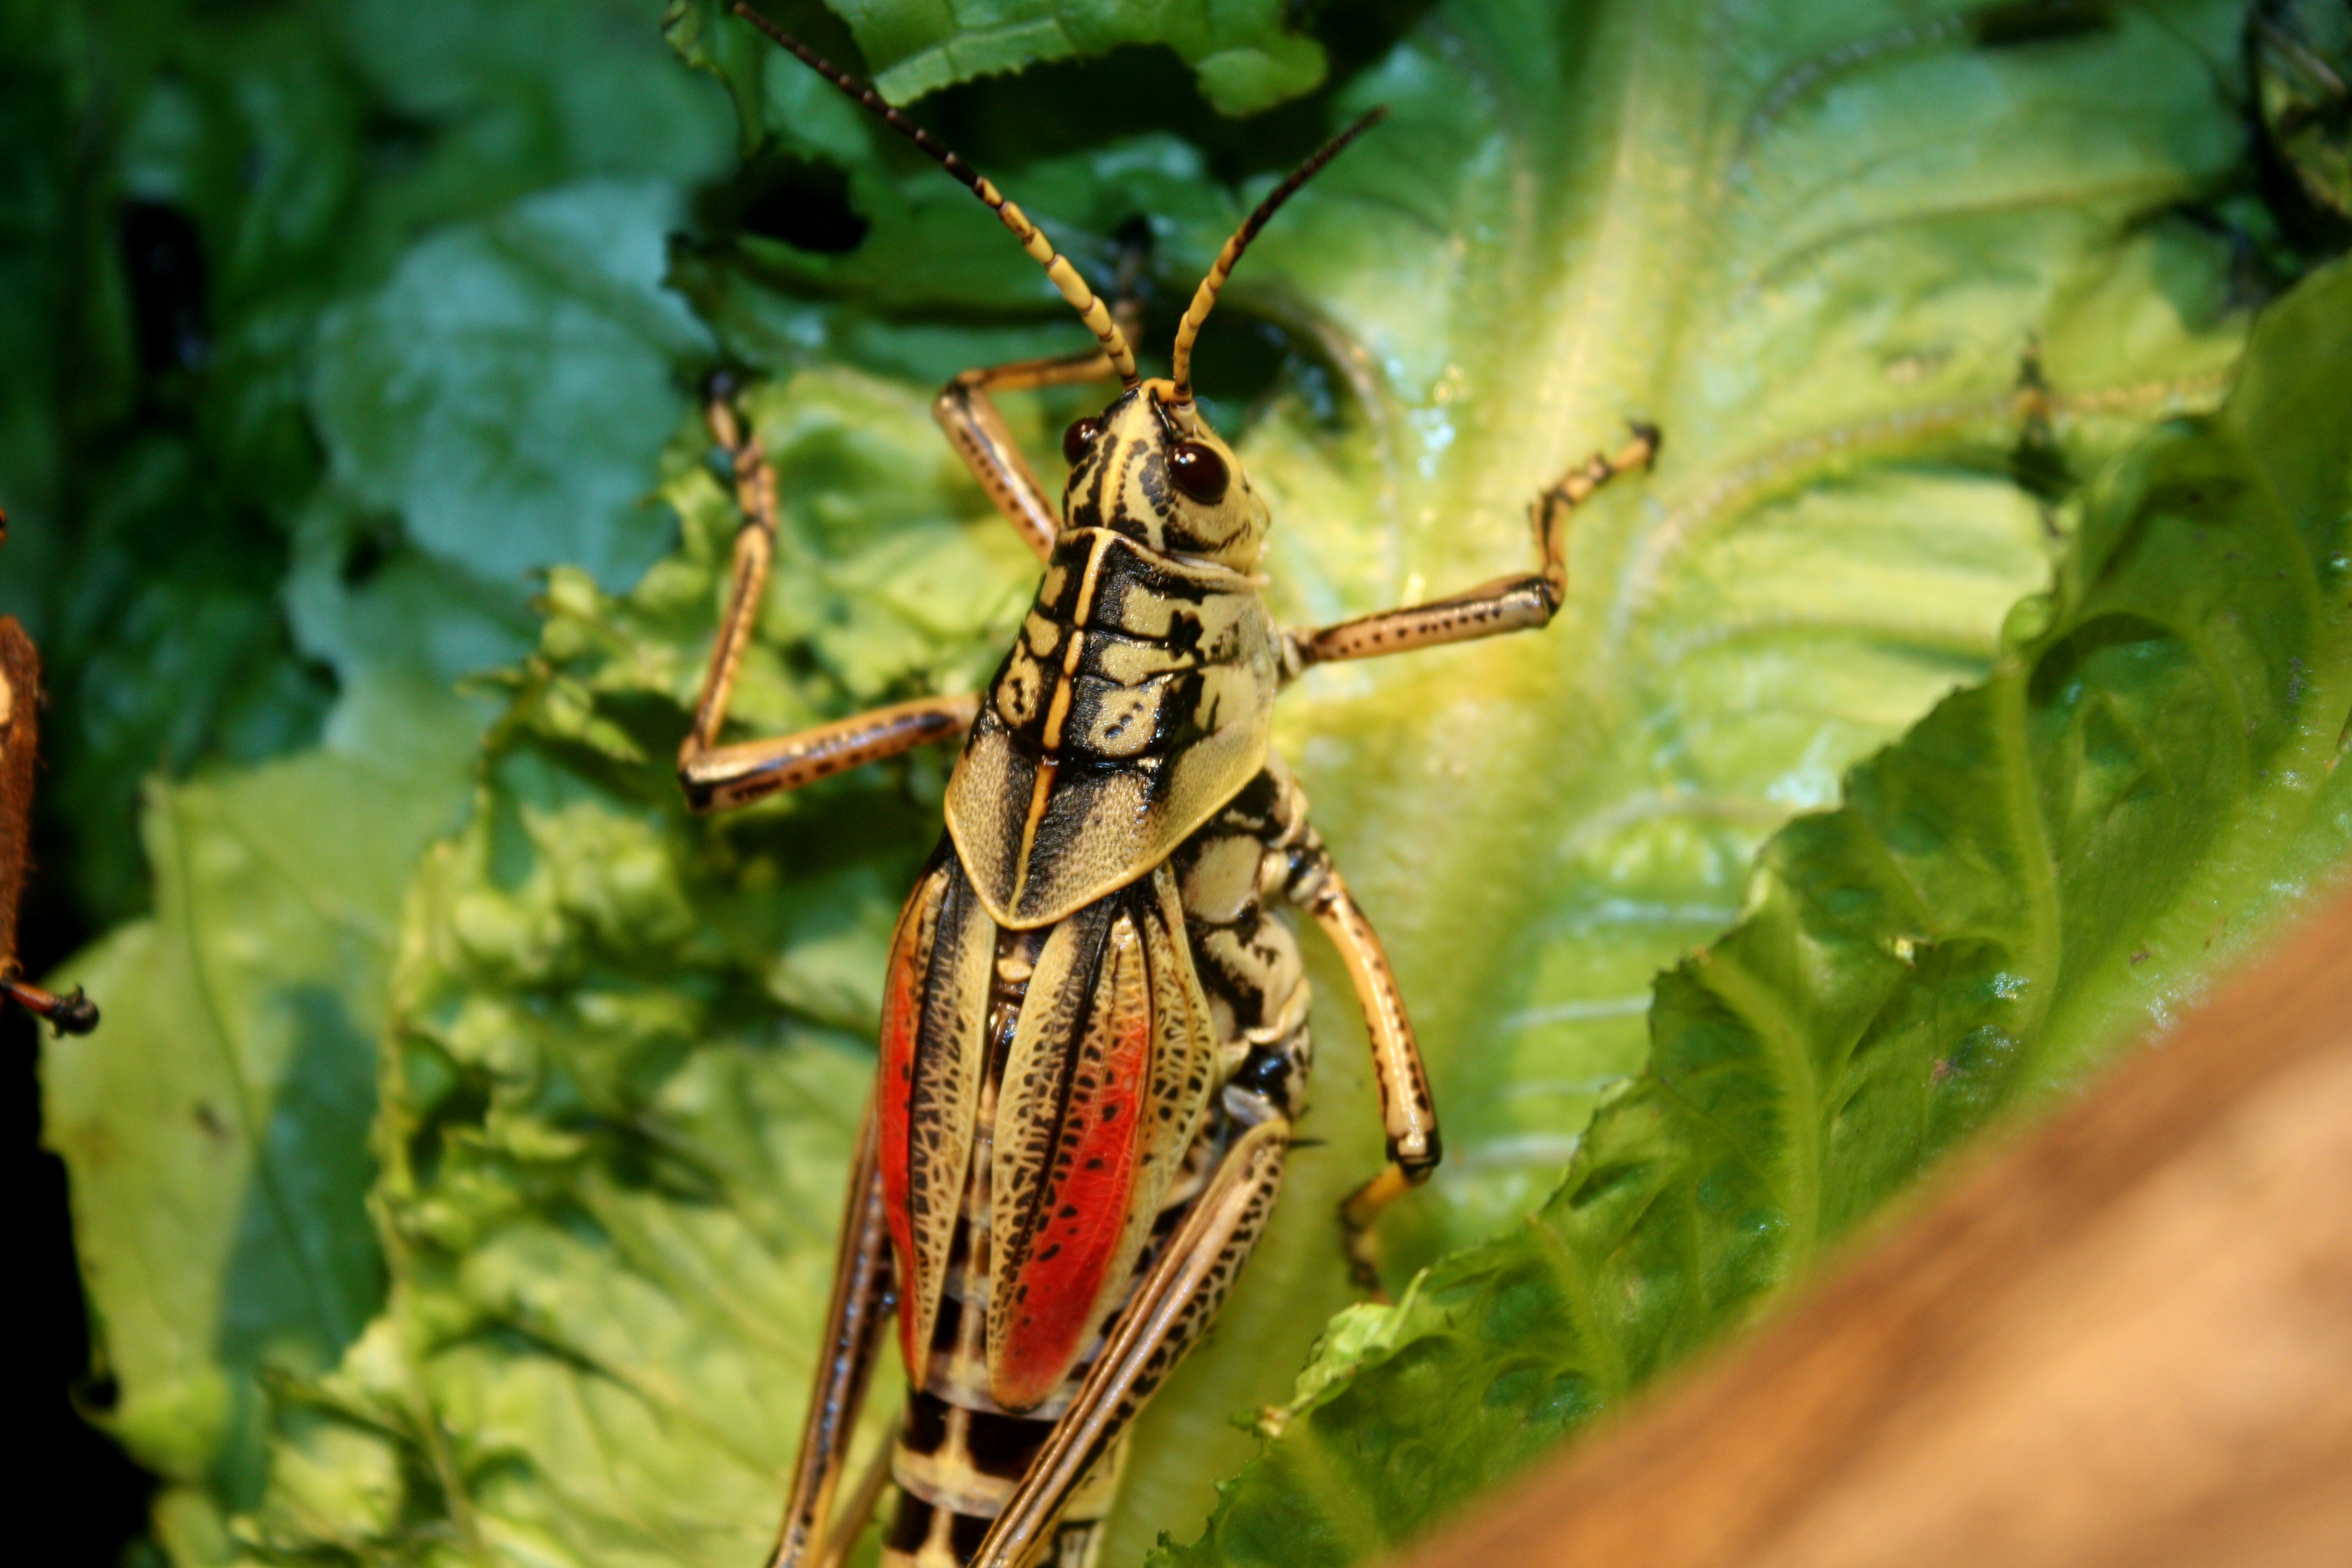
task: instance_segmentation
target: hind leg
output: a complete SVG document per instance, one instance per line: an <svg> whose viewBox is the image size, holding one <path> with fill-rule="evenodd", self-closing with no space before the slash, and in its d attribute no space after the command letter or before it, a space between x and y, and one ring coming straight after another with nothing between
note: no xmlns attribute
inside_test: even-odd
<svg viewBox="0 0 2352 1568"><path fill-rule="evenodd" d="M971 1560L972 1568L1024 1568L1041 1548L1055 1552L1044 1561L1061 1565L1092 1553L1096 1531L1087 1527L1055 1537L1055 1524L1081 1488L1106 1484L1102 1472L1135 1414L1210 1325L1263 1229L1278 1192L1291 1131L1288 1119L1276 1116L1244 1131L1226 1153L1181 1226L1119 1313L1069 1409L1061 1416Z"/></svg>
<svg viewBox="0 0 2352 1568"><path fill-rule="evenodd" d="M834 1504L891 1308L891 1276L874 1115L867 1111L847 1196L822 1352L783 1521L769 1568L824 1568L835 1560L869 1516L881 1488L870 1480L857 1488L837 1528Z"/></svg>

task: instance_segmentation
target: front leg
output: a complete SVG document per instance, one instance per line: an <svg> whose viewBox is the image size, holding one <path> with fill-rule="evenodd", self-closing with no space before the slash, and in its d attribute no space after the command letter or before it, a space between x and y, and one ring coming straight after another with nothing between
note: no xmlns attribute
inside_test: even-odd
<svg viewBox="0 0 2352 1568"><path fill-rule="evenodd" d="M1048 557L1060 525L1059 510L1022 455L991 395L998 392L1024 390L1117 378L1109 355L1097 352L961 372L940 393L933 405L934 418L996 508L1041 561Z"/></svg>
<svg viewBox="0 0 2352 1568"><path fill-rule="evenodd" d="M1567 525L1574 510L1617 474L1653 464L1661 440L1654 427L1636 424L1630 441L1613 456L1598 454L1566 472L1541 494L1531 510L1540 561L1536 574L1499 578L1444 599L1375 614L1324 627L1284 632L1284 667L1287 678L1321 662L1384 656L1547 626L1565 599L1567 582L1565 542Z"/></svg>
<svg viewBox="0 0 2352 1568"><path fill-rule="evenodd" d="M681 755L678 774L691 808L698 813L739 807L775 794L791 791L848 769L902 753L924 743L962 737L977 717L981 698L966 693L916 699L783 736L726 746L691 749Z"/></svg>
<svg viewBox="0 0 2352 1568"><path fill-rule="evenodd" d="M1003 517L1041 561L1049 555L1061 522L1059 510L1022 455L992 395L1119 378L1119 370L1107 352L1092 351L962 372L944 387L934 402L933 414L952 446ZM1135 291L1144 259L1141 250L1129 246L1120 263L1120 293L1111 313L1129 342L1140 336L1140 306Z"/></svg>

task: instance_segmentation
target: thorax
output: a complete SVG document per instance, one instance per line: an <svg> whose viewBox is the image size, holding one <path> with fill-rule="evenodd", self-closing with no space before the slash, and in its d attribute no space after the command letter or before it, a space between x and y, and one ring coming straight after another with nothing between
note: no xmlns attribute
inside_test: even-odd
<svg viewBox="0 0 2352 1568"><path fill-rule="evenodd" d="M1024 748L1070 763L1149 766L1255 708L1262 682L1270 698L1276 634L1255 580L1226 569L1160 553L1108 529L1067 532L1058 541L1014 645L990 686L987 707Z"/></svg>
<svg viewBox="0 0 2352 1568"><path fill-rule="evenodd" d="M1159 552L1106 529L1066 531L1057 543L1019 634L995 676L948 795L948 824L983 900L1000 924L1024 928L1045 923L1147 872L1253 778L1264 762L1277 678L1277 634L1253 577Z"/></svg>

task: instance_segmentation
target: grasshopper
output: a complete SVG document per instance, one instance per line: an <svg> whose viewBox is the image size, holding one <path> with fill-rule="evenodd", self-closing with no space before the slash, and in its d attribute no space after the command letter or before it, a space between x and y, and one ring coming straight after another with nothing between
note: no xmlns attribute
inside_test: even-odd
<svg viewBox="0 0 2352 1568"><path fill-rule="evenodd" d="M15 617L0 617L0 996L48 1021L58 1034L87 1034L97 1026L100 1013L79 986L63 997L19 979L16 935L18 908L29 862L30 812L37 763L37 712L42 696L38 657L32 640ZM0 542L5 539L5 518L0 516Z"/></svg>
<svg viewBox="0 0 2352 1568"><path fill-rule="evenodd" d="M1308 820L1305 795L1268 743L1275 696L1309 667L1545 626L1565 596L1565 531L1573 510L1615 474L1653 461L1657 433L1638 425L1622 450L1570 467L1533 505L1539 567L1443 599L1309 630L1277 628L1253 573L1271 519L1243 465L1196 406L1190 369L1197 336L1242 253L1286 199L1381 116L1367 114L1279 184L1225 245L1181 321L1168 379L1142 377L1126 329L1017 205L873 92L741 5L735 10L936 160L994 213L1096 335L1091 351L960 374L933 409L954 448L1045 568L1019 635L984 692L926 697L782 737L719 745L731 683L763 595L778 526L775 475L719 386L707 410L714 439L730 458L741 516L719 627L678 762L683 790L698 812L738 806L938 740L962 741L945 796L946 831L897 921L886 973L877 1088L858 1138L816 1381L772 1568L834 1563L863 1528L886 1484L878 1460L837 1510L849 1441L891 1318L909 1390L886 1471L899 1494L881 1560L911 1568L1090 1563L1118 1479L1129 1423L1213 1319L1274 1206L1310 1064L1307 981L1282 904L1306 912L1337 945L1366 1019L1380 1091L1388 1163L1341 1205L1342 1232L1359 1279L1377 1288L1370 1225L1440 1162L1439 1131L1413 1033L1381 943ZM996 393L1113 379L1119 394L1065 434L1069 479L1057 508L1023 457L992 399Z"/></svg>

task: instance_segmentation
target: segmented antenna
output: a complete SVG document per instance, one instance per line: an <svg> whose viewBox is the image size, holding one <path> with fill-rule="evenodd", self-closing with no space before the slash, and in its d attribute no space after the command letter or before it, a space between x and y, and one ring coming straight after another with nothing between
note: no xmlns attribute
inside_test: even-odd
<svg viewBox="0 0 2352 1568"><path fill-rule="evenodd" d="M1070 262L1054 248L1025 214L961 158L865 86L739 0L732 10L926 153L992 209L1096 335L1126 387L1132 389L1139 379L1133 350L1110 313Z"/></svg>
<svg viewBox="0 0 2352 1568"><path fill-rule="evenodd" d="M1190 361L1199 333L1240 257L1283 204L1359 136L1386 117L1386 106L1376 107L1312 154L1267 195L1230 238L1195 293L1179 326L1172 352L1172 376L1178 403L1191 402Z"/></svg>

